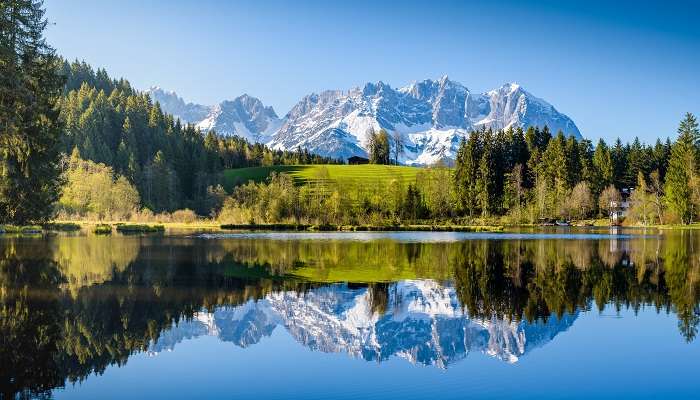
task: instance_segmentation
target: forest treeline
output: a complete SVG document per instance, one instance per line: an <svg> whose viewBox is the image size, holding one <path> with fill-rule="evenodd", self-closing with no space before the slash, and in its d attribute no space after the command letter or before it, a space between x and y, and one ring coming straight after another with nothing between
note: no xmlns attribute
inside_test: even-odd
<svg viewBox="0 0 700 400"><path fill-rule="evenodd" d="M54 218L57 204L60 211L68 212L59 201L62 192L73 190L64 184L71 181L69 159L72 154L94 163L87 171L111 171L113 181L123 182L122 177L139 193L139 206L156 213L190 207L205 216L212 209L211 205L222 193L219 176L224 169L251 166L284 164L333 163L337 161L317 156L302 149L295 151L275 151L261 144L252 144L238 137L222 137L213 132L203 134L193 126L185 125L162 110L149 96L136 90L124 79L112 79L104 69L95 70L84 62L66 62L46 42L43 35L47 24L42 1L11 0L0 3L0 144L0 223L22 224ZM98 217L110 217L97 204L81 199L88 210L73 210L81 213L86 212Z"/></svg>
<svg viewBox="0 0 700 400"><path fill-rule="evenodd" d="M503 130L476 130L466 136L459 146L453 166L437 165L422 169L414 180L395 179L388 185L325 179L321 176L313 183L299 187L286 175L273 175L267 183L250 183L236 188L230 198L226 199L220 217L225 222L250 223L385 224L449 222L461 224L487 221L512 224L535 223L544 219L578 220L605 217L625 200L631 205L627 213L628 222L646 224L691 223L700 211L700 181L698 173L698 161L700 154L700 135L695 117L689 112L680 124L676 142L667 139L648 146L635 137L634 142L625 144L619 139L609 146L602 138L595 145L589 140L551 133L547 127L511 128ZM370 162L389 164L398 159L393 140L384 130L370 136Z"/></svg>
<svg viewBox="0 0 700 400"><path fill-rule="evenodd" d="M80 158L111 167L115 174L124 177L137 188L141 198L141 205L156 213L184 208L195 209L200 215L208 215L223 191L219 185L223 170L233 168L287 164L319 164L336 163L336 160L311 154L307 150L287 151L273 150L262 144L252 144L237 136L223 137L212 131L205 134L192 125L185 125L171 115L163 112L158 103L154 103L148 95L134 90L127 80L112 80L103 68L95 70L84 62L63 62L60 71L66 82L59 106L64 133L61 137L61 150L63 154L72 154L75 149ZM104 209L94 208L93 212L99 214Z"/></svg>

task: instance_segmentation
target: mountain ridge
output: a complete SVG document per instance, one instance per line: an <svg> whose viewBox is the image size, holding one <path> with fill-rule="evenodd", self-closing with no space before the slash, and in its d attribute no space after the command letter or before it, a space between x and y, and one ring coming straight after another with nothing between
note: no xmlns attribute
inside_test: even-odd
<svg viewBox="0 0 700 400"><path fill-rule="evenodd" d="M264 143L278 150L293 150L300 147L321 155L337 158L367 155L369 132L386 129L392 137L399 136L404 144L403 153L399 161L405 164L430 164L444 159L453 160L459 143L471 130L540 127L548 126L553 133L561 131L565 134L580 138L581 134L573 120L542 99L533 95L517 83L507 83L495 89L481 93L474 93L465 86L445 75L436 80L424 79L396 89L381 81L368 83L346 90L327 90L303 96L281 119L271 107L265 105L258 99L246 94L210 107L185 102L174 93L152 88L147 91L166 111L196 125L204 131L213 129L224 135L238 135L250 140ZM203 110L207 111L206 117L196 120L203 115Z"/></svg>

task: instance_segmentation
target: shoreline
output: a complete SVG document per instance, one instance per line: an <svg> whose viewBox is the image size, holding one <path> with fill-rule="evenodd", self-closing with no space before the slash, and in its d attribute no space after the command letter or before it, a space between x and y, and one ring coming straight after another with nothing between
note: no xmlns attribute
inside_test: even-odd
<svg viewBox="0 0 700 400"><path fill-rule="evenodd" d="M694 230L700 229L700 222L689 225L633 225L625 226L593 225L589 224L585 225L556 226L523 224L517 225L489 225L417 224L379 225L294 224L290 223L260 224L221 224L209 221L199 221L190 223L178 222L140 222L118 221L54 221L46 224L24 226L0 225L0 235L35 235L54 232L83 232L94 233L96 228L110 226L113 232L132 234L137 233L151 233L179 231L260 231L283 232L387 232L391 231L406 232L503 232L511 230L552 229L562 230L601 229L610 228L633 229L653 229L661 231L671 231ZM134 226L132 230L122 228Z"/></svg>

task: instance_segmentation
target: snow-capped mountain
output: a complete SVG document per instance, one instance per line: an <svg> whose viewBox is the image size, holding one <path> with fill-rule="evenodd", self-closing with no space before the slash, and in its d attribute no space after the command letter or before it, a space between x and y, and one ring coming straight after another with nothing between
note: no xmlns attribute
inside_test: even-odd
<svg viewBox="0 0 700 400"><path fill-rule="evenodd" d="M209 107L197 104L187 103L173 91L166 91L159 87L154 86L145 91L151 98L155 102L160 103L161 109L186 123L194 124L206 118L210 112Z"/></svg>
<svg viewBox="0 0 700 400"><path fill-rule="evenodd" d="M481 352L513 364L531 349L544 345L573 324L578 314L568 314L559 319L552 315L548 320L533 323L502 320L495 317L485 320L471 319L462 312L454 287L429 280L401 281L389 286L386 312L372 311L372 293L366 288L353 288L343 284L330 285L301 293L291 291L273 293L258 301L249 301L237 307L221 307L211 313L204 311L197 313L191 321L181 321L170 330L163 333L158 341L150 345L150 351L155 353L173 348L179 341L203 335L213 335L242 347L253 345L272 333L277 326L283 326L294 339L310 349L333 353L343 353L370 361L383 361L395 355L414 363L446 368L449 364L464 358L471 351Z"/></svg>
<svg viewBox="0 0 700 400"><path fill-rule="evenodd" d="M172 114L186 123L194 124L203 131L216 130L219 134L240 136L252 142L268 142L273 134L278 130L282 123L272 107L266 106L257 98L244 94L232 100L227 100L213 106L205 106L191 103L187 103L174 92L165 91L157 87L152 87L146 91L154 101L159 102L163 111Z"/></svg>
<svg viewBox="0 0 700 400"><path fill-rule="evenodd" d="M373 130L386 129L392 136L400 135L405 145L402 161L408 164L429 164L444 158L453 159L460 141L469 131L483 127L497 129L512 127L548 126L553 133L561 131L568 135L581 136L574 122L545 101L534 96L518 85L513 83L485 93L472 93L464 86L445 77L436 81L424 80L396 90L383 82L372 83L347 91L327 91L306 96L285 116L284 123L278 132L273 135L270 145L280 149L292 149L304 147L315 153L341 158L357 155L366 155L368 133Z"/></svg>
<svg viewBox="0 0 700 400"><path fill-rule="evenodd" d="M400 161L407 164L431 164L442 159L453 159L461 139L471 131L483 127L497 129L513 127L548 126L554 134L560 130L566 134L581 137L580 132L572 120L545 101L534 96L517 84L512 83L484 93L473 93L464 86L445 77L438 80L424 80L396 90L383 82L365 84L362 88L355 88L348 91L330 90L305 96L280 120L271 107L266 107L256 98L246 95L208 107L185 102L174 93L153 87L147 91L155 101L160 102L163 110L199 127L205 131L213 129L223 135L238 135L253 141L266 143L274 148L290 150L305 148L313 153L336 158L345 158L355 155L366 156L369 132L384 129L393 137L400 136L404 145L404 151Z"/></svg>

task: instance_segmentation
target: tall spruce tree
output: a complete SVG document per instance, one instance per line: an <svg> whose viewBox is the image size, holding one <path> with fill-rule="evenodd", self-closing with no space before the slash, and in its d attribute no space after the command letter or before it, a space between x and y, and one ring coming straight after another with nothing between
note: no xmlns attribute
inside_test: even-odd
<svg viewBox="0 0 700 400"><path fill-rule="evenodd" d="M477 202L481 210L483 216L487 216L492 214L496 207L495 184L495 170L496 170L494 153L493 138L492 132L490 130L484 133L481 156L479 163L476 184L475 186Z"/></svg>
<svg viewBox="0 0 700 400"><path fill-rule="evenodd" d="M677 215L684 224L692 223L695 213L693 199L693 188L697 180L697 170L698 152L697 139L699 135L698 130L698 125L693 115L688 113L680 125L678 131L679 137L672 146L668 169L666 175L665 191L667 204Z"/></svg>
<svg viewBox="0 0 700 400"><path fill-rule="evenodd" d="M609 147L608 146L603 139L600 139L593 154L593 164L596 178L592 186L593 193L597 196L602 192L604 188L613 183L614 171L613 163Z"/></svg>
<svg viewBox="0 0 700 400"><path fill-rule="evenodd" d="M479 168L480 154L479 144L481 132L472 132L467 140L463 139L460 145L455 162L455 175L454 173L455 193L458 207L461 211L465 212L471 217L475 212L477 205L476 192L477 194L477 176Z"/></svg>
<svg viewBox="0 0 700 400"><path fill-rule="evenodd" d="M613 182L616 187L619 188L625 187L627 182L626 178L628 147L623 144L620 138L617 138L614 145L611 150L611 156L613 168Z"/></svg>
<svg viewBox="0 0 700 400"><path fill-rule="evenodd" d="M60 64L53 50L44 40L43 33L47 24L41 0L3 0L0 5L0 222L22 224L42 221L52 216L53 206L59 195L59 155L58 142L61 129L56 105L63 87L63 80L58 73Z"/></svg>

